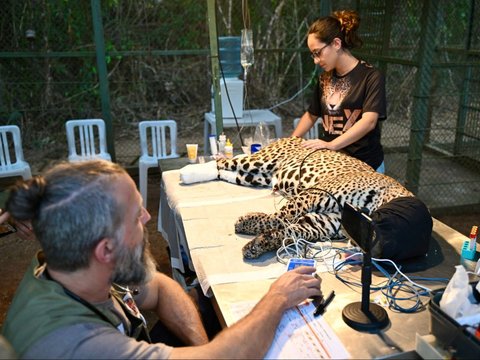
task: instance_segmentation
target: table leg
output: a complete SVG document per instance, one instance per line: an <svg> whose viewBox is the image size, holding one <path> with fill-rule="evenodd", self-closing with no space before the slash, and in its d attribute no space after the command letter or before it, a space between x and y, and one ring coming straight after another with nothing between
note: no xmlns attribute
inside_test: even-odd
<svg viewBox="0 0 480 360"><path fill-rule="evenodd" d="M275 134L278 139L282 137L283 136L282 125L281 118L280 120L276 120L274 124L275 126Z"/></svg>

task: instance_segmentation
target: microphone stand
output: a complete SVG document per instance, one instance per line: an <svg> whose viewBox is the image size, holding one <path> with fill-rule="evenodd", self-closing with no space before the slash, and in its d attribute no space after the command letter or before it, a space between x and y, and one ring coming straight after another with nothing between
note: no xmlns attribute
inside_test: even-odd
<svg viewBox="0 0 480 360"><path fill-rule="evenodd" d="M362 297L361 302L357 302L351 303L344 307L342 313L342 317L346 324L358 331L374 332L385 328L389 323L388 314L384 308L376 304L370 302L370 293L372 266L371 253L371 246L373 231L373 227L372 223L368 223L369 227L367 238L365 242L361 242L365 245L362 249L363 255L361 279L362 283Z"/></svg>

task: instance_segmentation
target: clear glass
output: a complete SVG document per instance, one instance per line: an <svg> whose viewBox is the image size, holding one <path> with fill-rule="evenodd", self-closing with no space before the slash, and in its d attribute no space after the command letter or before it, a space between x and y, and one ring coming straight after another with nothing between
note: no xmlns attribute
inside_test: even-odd
<svg viewBox="0 0 480 360"><path fill-rule="evenodd" d="M245 70L249 67L253 65L254 61L254 56L253 35L253 31L250 29L241 29L241 65Z"/></svg>

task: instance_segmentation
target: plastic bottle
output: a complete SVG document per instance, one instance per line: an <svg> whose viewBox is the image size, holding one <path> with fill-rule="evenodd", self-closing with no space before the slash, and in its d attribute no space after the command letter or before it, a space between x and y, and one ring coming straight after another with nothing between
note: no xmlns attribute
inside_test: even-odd
<svg viewBox="0 0 480 360"><path fill-rule="evenodd" d="M233 156L233 146L229 139L227 139L224 149L224 154L226 158L232 158Z"/></svg>
<svg viewBox="0 0 480 360"><path fill-rule="evenodd" d="M259 144L263 147L267 146L270 142L270 132L268 127L265 122L261 121L257 124L255 130L253 139L253 143Z"/></svg>
<svg viewBox="0 0 480 360"><path fill-rule="evenodd" d="M218 151L216 139L216 136L214 135L210 135L209 138L211 153L213 156L217 155Z"/></svg>
<svg viewBox="0 0 480 360"><path fill-rule="evenodd" d="M219 153L224 154L225 150L226 140L226 136L223 132L219 137L218 145L218 149Z"/></svg>

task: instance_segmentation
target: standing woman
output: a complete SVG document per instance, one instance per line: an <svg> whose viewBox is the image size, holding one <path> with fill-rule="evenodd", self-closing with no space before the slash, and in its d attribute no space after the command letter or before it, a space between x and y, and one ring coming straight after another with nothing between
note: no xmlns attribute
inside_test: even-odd
<svg viewBox="0 0 480 360"><path fill-rule="evenodd" d="M320 75L318 83L314 89L312 101L308 109L301 119L292 136L301 137L313 127L319 116L323 124L323 132L320 139L306 140L302 145L311 149L321 149L340 150L363 161L379 172L384 173L384 156L383 149L380 143L380 130L379 121L383 121L386 117L385 78L379 71L364 61L357 59L349 50L361 46L362 42L356 33L360 23L360 18L355 11L344 10L335 12L329 16L318 19L309 27L307 43L315 64L323 68L324 72Z"/></svg>

